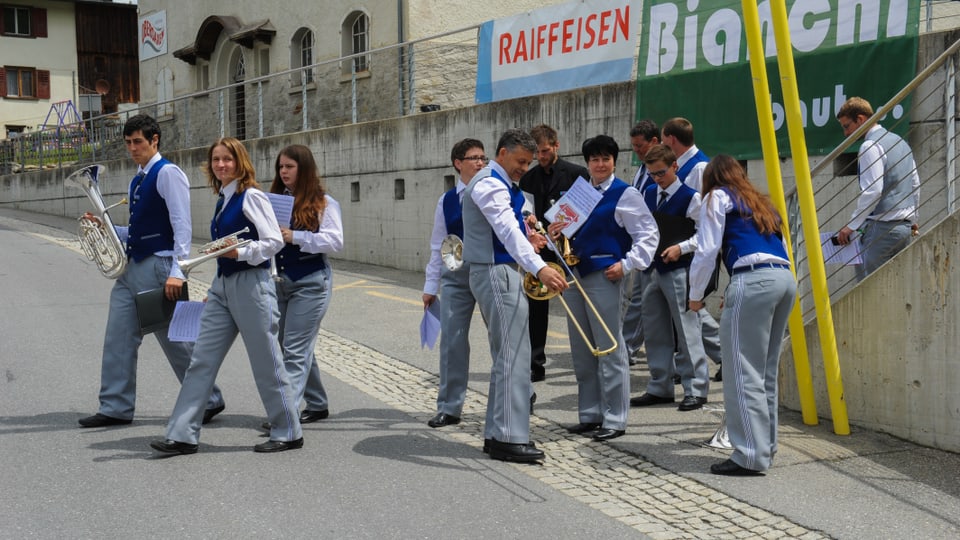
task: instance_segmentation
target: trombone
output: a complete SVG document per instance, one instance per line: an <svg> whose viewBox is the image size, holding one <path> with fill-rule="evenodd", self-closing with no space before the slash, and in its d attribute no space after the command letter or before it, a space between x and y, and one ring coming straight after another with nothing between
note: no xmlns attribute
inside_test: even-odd
<svg viewBox="0 0 960 540"><path fill-rule="evenodd" d="M601 350L598 344L593 344L586 334L562 296L559 295L559 299L574 326L583 339L591 348L592 354L597 357L609 354L616 350L618 346L618 340L604 321L599 312L588 296L568 264L567 256L576 257L569 252L569 242L562 253L557 247L543 227L539 220L536 224L536 231L544 235L551 250L557 254L562 265L551 262L546 263L564 275L569 274L571 278L567 285L575 285L580 292L586 304L596 317L603 329L612 344L610 348ZM523 289L528 297L535 300L547 300L558 295L558 292L552 292L533 274L525 271L523 279Z"/></svg>

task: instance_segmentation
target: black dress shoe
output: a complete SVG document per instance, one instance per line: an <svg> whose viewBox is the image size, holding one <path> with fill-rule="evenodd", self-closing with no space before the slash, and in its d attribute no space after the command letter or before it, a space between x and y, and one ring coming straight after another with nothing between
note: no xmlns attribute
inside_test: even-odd
<svg viewBox="0 0 960 540"><path fill-rule="evenodd" d="M268 453L286 451L286 450L302 448L304 442L302 437L292 441L277 441L271 440L254 446L254 451L261 453Z"/></svg>
<svg viewBox="0 0 960 540"><path fill-rule="evenodd" d="M224 411L226 405L221 405L216 407L205 410L202 422L203 426L204 425L208 424L214 417Z"/></svg>
<svg viewBox="0 0 960 540"><path fill-rule="evenodd" d="M681 403L679 404L678 409L680 411L690 411L702 408L703 405L708 402L706 397L685 396Z"/></svg>
<svg viewBox="0 0 960 540"><path fill-rule="evenodd" d="M329 417L329 410L325 409L320 411L312 410L305 410L301 412L300 419L300 424L311 423L325 419Z"/></svg>
<svg viewBox="0 0 960 540"><path fill-rule="evenodd" d="M530 400L530 414L532 415L534 412L534 405L537 400L537 395L535 392L531 395Z"/></svg>
<svg viewBox="0 0 960 540"><path fill-rule="evenodd" d="M444 413L439 413L427 422L428 426L432 428L437 428L449 425L459 424L461 420L459 417L451 415Z"/></svg>
<svg viewBox="0 0 960 540"><path fill-rule="evenodd" d="M619 430L608 428L599 428L593 435L593 440L602 442L614 439L619 437L625 434L625 430Z"/></svg>
<svg viewBox="0 0 960 540"><path fill-rule="evenodd" d="M681 385L682 383L682 379L680 375L679 374L675 374L673 378L674 385Z"/></svg>
<svg viewBox="0 0 960 540"><path fill-rule="evenodd" d="M272 428L272 424L269 422L263 422L260 427L265 430L269 432Z"/></svg>
<svg viewBox="0 0 960 540"><path fill-rule="evenodd" d="M98 413L94 415L79 419L78 422L81 427L88 428L122 425L127 425L132 423L132 419L122 419L108 416Z"/></svg>
<svg viewBox="0 0 960 540"><path fill-rule="evenodd" d="M531 463L541 461L545 459L545 454L531 443L524 444L501 442L491 438L489 445L489 454L492 459L511 462Z"/></svg>
<svg viewBox="0 0 960 540"><path fill-rule="evenodd" d="M153 441L149 444L153 449L163 453L174 454L182 454L184 455L197 453L198 449L198 445L166 439Z"/></svg>
<svg viewBox="0 0 960 540"><path fill-rule="evenodd" d="M568 427L567 431L572 434L583 434L593 432L601 427L601 423L579 423L579 424Z"/></svg>
<svg viewBox="0 0 960 540"><path fill-rule="evenodd" d="M531 382L537 382L544 381L545 379L545 372L531 372Z"/></svg>
<svg viewBox="0 0 960 540"><path fill-rule="evenodd" d="M725 460L725 461L711 465L710 468L711 473L718 475L731 476L761 476L765 474L761 471L756 471L742 467L734 462L730 459Z"/></svg>
<svg viewBox="0 0 960 540"><path fill-rule="evenodd" d="M483 449L483 453L488 454L489 454L490 450L490 445L491 439L485 438L484 440Z"/></svg>
<svg viewBox="0 0 960 540"><path fill-rule="evenodd" d="M722 365L721 365L713 378L713 381L718 382L722 382Z"/></svg>
<svg viewBox="0 0 960 540"><path fill-rule="evenodd" d="M659 404L674 403L675 399L672 397L667 398L653 395L645 392L643 395L630 399L630 406L635 407L641 407L655 405Z"/></svg>

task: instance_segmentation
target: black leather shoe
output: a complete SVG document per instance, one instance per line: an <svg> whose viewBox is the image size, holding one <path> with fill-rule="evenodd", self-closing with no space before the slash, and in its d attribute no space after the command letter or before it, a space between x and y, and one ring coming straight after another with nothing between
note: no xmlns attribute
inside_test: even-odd
<svg viewBox="0 0 960 540"><path fill-rule="evenodd" d="M708 402L706 397L685 396L681 403L679 404L678 409L680 411L690 411L702 408L703 405Z"/></svg>
<svg viewBox="0 0 960 540"><path fill-rule="evenodd" d="M157 440L150 443L151 448L163 453L174 454L180 454L184 455L197 453L198 449L198 445L166 439L167 440Z"/></svg>
<svg viewBox="0 0 960 540"><path fill-rule="evenodd" d="M208 424L215 416L219 414L225 410L225 405L221 405L210 409L205 409L202 424L204 425Z"/></svg>
<svg viewBox="0 0 960 540"><path fill-rule="evenodd" d="M659 404L674 403L675 399L672 397L667 398L653 395L645 392L643 395L630 399L630 406L635 407L641 407L655 405Z"/></svg>
<svg viewBox="0 0 960 540"><path fill-rule="evenodd" d="M263 422L260 427L264 430L269 431L272 429L272 424L269 422Z"/></svg>
<svg viewBox="0 0 960 540"><path fill-rule="evenodd" d="M483 453L488 454L489 454L490 450L490 445L491 439L484 438L483 451Z"/></svg>
<svg viewBox="0 0 960 540"><path fill-rule="evenodd" d="M132 419L122 419L108 416L98 413L94 415L79 419L78 422L81 427L88 428L103 427L121 425L127 425L132 423Z"/></svg>
<svg viewBox="0 0 960 540"><path fill-rule="evenodd" d="M718 382L722 382L722 365L721 365L713 378L713 381Z"/></svg>
<svg viewBox="0 0 960 540"><path fill-rule="evenodd" d="M731 476L762 476L765 474L761 471L756 471L742 467L734 462L730 459L725 460L725 461L711 465L710 468L711 473L718 475Z"/></svg>
<svg viewBox="0 0 960 540"><path fill-rule="evenodd" d="M545 379L545 372L531 372L531 382L537 382L544 381Z"/></svg>
<svg viewBox="0 0 960 540"><path fill-rule="evenodd" d="M433 428L437 428L449 425L459 424L461 420L459 417L451 415L444 413L439 413L427 422L427 425Z"/></svg>
<svg viewBox="0 0 960 540"><path fill-rule="evenodd" d="M675 374L673 378L674 385L681 385L682 383L682 379L680 375L679 374Z"/></svg>
<svg viewBox="0 0 960 540"><path fill-rule="evenodd" d="M601 427L601 423L579 423L579 424L571 426L567 428L568 433L575 434L587 434L595 431Z"/></svg>
<svg viewBox="0 0 960 540"><path fill-rule="evenodd" d="M492 459L511 462L531 463L541 461L545 459L545 454L531 443L523 444L501 442L491 438L489 445L489 454Z"/></svg>
<svg viewBox="0 0 960 540"><path fill-rule="evenodd" d="M619 430L607 428L599 428L593 435L593 440L602 442L614 439L619 437L625 434L625 430Z"/></svg>
<svg viewBox="0 0 960 540"><path fill-rule="evenodd" d="M261 453L270 453L302 448L304 442L302 437L292 441L277 441L271 440L254 446L254 451Z"/></svg>
<svg viewBox="0 0 960 540"><path fill-rule="evenodd" d="M305 410L301 412L300 419L300 424L311 423L325 419L329 417L329 410L325 409L326 410L315 411L317 410Z"/></svg>
<svg viewBox="0 0 960 540"><path fill-rule="evenodd" d="M537 400L537 395L535 392L531 395L530 400L530 414L532 415L534 412L534 405Z"/></svg>

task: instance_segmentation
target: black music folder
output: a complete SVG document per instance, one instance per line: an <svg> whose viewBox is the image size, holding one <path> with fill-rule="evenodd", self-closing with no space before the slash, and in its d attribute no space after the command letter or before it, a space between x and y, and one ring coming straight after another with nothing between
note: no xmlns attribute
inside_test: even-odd
<svg viewBox="0 0 960 540"><path fill-rule="evenodd" d="M137 293L135 299L137 313L141 334L145 335L168 327L173 315L177 301L189 301L187 282L183 282L181 294L178 300L172 301L166 298L163 287Z"/></svg>

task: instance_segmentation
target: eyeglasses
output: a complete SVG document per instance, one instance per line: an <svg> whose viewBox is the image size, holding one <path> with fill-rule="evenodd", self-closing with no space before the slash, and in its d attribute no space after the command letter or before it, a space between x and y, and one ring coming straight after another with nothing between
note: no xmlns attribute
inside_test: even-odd
<svg viewBox="0 0 960 540"><path fill-rule="evenodd" d="M485 163L489 160L486 156L471 156L469 157L464 157L459 159L462 161L477 161Z"/></svg>
<svg viewBox="0 0 960 540"><path fill-rule="evenodd" d="M669 168L665 169L663 169L659 171L652 171L648 173L651 177L656 178L662 178L669 170Z"/></svg>

